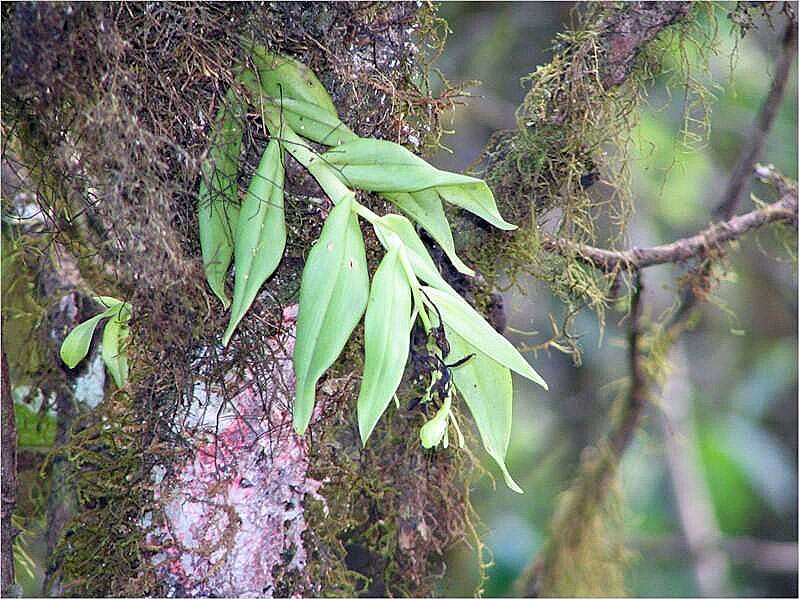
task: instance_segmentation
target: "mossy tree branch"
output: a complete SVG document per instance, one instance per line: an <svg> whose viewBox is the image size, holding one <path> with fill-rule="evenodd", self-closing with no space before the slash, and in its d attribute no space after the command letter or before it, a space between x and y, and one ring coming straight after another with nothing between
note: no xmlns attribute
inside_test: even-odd
<svg viewBox="0 0 800 600"><path fill-rule="evenodd" d="M562 496L549 527L550 537L544 551L536 557L516 583L516 592L524 597L553 596L583 596L601 593L610 596L622 594L622 575L616 567L622 545L607 539L618 534L608 520L613 511L613 493L615 477L620 460L631 441L647 404L649 383L643 362L642 338L645 332L642 323L642 299L644 288L639 270L633 275L631 304L627 330L629 364L631 379L628 391L619 401L612 413L619 416L612 422L609 432L596 448L589 447L583 451L578 472L571 486ZM597 570L580 563L587 560L601 564L606 561L611 568L602 571L599 582Z"/></svg>
<svg viewBox="0 0 800 600"><path fill-rule="evenodd" d="M772 127L779 107L783 99L792 62L796 59L797 39L797 19L791 3L787 2L782 6L788 22L782 40L782 47L769 91L750 129L747 141L743 147L726 189L715 211L716 216L727 219L733 216L738 206L745 181L751 172ZM686 286L682 294L681 303L672 320L671 329L677 329L686 321L700 298L694 286ZM698 280L707 279L710 272L711 264L707 263L699 268ZM766 180L774 185L781 176L775 173L765 175ZM777 187L779 192L785 196L785 178ZM796 204L797 187L795 182L793 186ZM795 216L795 227L798 222Z"/></svg>
<svg viewBox="0 0 800 600"><path fill-rule="evenodd" d="M643 353L641 346L644 331L642 325L642 300L643 285L640 271L636 270L632 285L633 290L632 295L627 338L628 342L628 358L631 382L625 401L618 424L613 428L608 437L608 445L616 457L620 457L628 447L640 420L642 412L647 404L648 386L648 381L642 361Z"/></svg>
<svg viewBox="0 0 800 600"><path fill-rule="evenodd" d="M557 53L549 65L538 68L530 77L531 88L517 112L518 127L514 130L496 132L484 151L484 174L497 195L507 200L511 217L517 222L525 222L532 208L538 213L545 211L561 197L562 203L573 204L583 188L578 179L595 168L595 150L614 138L613 130L635 102L630 102L634 86L624 86L630 81L641 52L662 32L674 25L686 20L692 6L692 2L631 2L619 6L596 3L585 8L582 29L571 31L560 38L555 48Z"/></svg>
<svg viewBox="0 0 800 600"><path fill-rule="evenodd" d="M734 213L742 195L742 192L774 121L783 98L792 64L797 55L797 21L790 17L782 38L781 49L769 91L750 130L736 166L729 180L728 185L714 213L717 218L729 219Z"/></svg>
<svg viewBox="0 0 800 600"><path fill-rule="evenodd" d="M387 76L402 72L393 66L405 47L385 24L385 15L364 16L364 21L375 21L375 28L352 18L357 10L349 5L322 5L314 19L304 5L287 3L274 6L263 24L244 12L229 15L218 7L203 5L191 8L190 19L163 4L143 9L143 15L125 5L117 19L106 19L97 31L90 18L69 28L60 25L71 20L56 10L49 11L45 31L53 32L53 40L24 29L20 38L31 40L30 53L11 52L3 54L19 57L21 78L47 91L46 100L56 106L49 91L54 90L56 98L89 97L99 119L85 129L103 133L97 141L89 140L86 152L78 152L90 172L95 158L102 168L96 170L113 174L113 181L92 186L108 190L105 205L122 209L113 221L122 224L114 233L121 248L144 248L142 253L120 252L120 267L120 271L136 272L137 286L134 303L142 316L140 338L152 356L159 356L158 374L141 380L138 398L152 398L152 402L141 407L164 409L168 415L173 408L161 398L172 398L172 380L189 381L185 340L190 337L199 346L203 339L193 326L202 310L186 298L197 298L195 283L198 279L193 256L183 253L179 243L194 239L194 223L190 217L192 202L183 192L187 183L171 175L184 172L183 165L152 141L143 133L155 132L191 150L206 144L202 124L197 124L197 107L208 102L207 88L216 83L230 60L229 52L211 46L189 47L191 60L181 58L165 40L223 40L225 31L253 19L253 26L273 37L272 46L301 55L326 77L326 86L330 84L347 122L357 121L366 134L375 122L378 134L389 135L391 111L382 111L379 119L366 119L368 107L378 107L379 92L391 90L402 100L394 81L382 87L370 80L385 72ZM339 436L331 435L337 443L316 444L321 450L317 462L329 470L341 491L333 497L331 518L314 523L310 529L327 527L326 522L336 523L334 552L363 548L371 564L363 572L375 579L370 593L385 593L411 580L410 591L417 594L422 578L433 571L433 555L452 538L458 538L460 511L461 497L451 492L451 474L459 469L440 462L427 471L425 481L413 479L418 456L389 440L384 447L369 449L368 460L359 456L356 479L349 479L349 463L345 464ZM603 8L597 11L599 22L591 24L591 32L597 34L579 56L591 61L595 55L588 50L600 49L600 69L580 72L584 63L565 52L564 60L576 65L560 83L568 90L576 77L588 85L578 101L597 102L605 90L623 85L634 71L639 52L665 28L686 18L691 2L657 3L638 2L618 7ZM638 307L641 288L637 284L629 332L631 369L633 376L629 415L637 418L620 421L621 435L609 438L614 453L606 453L586 467L586 475L574 506L591 511L599 480L604 491L615 471L616 457L624 451L646 403L646 383L641 365L641 327ZM61 56L62 47L72 47L77 40L88 40L88 48L99 48L110 52L96 60L79 61L88 70L73 77L68 60L54 62L64 68L54 80L46 58ZM571 109L583 110L582 119L592 112L556 96L542 120L528 123L522 118L520 129L511 135L531 136L540 128L562 129ZM368 480L364 472L381 474L381 489L406 489L401 482L414 482L412 497L398 494L402 501L395 502L390 492L385 492L378 510L372 501L352 503L352 498L376 498L350 482ZM512 189L522 199L532 184L512 168L503 176L494 178L497 195ZM398 547L404 552L377 556L372 549L393 544L392 521L399 505L403 507L399 529L404 538ZM173 83L185 75L173 68L206 73L209 80L177 89L174 85L161 87L161 82ZM138 97L128 89L100 88L79 93L85 84L98 81L107 82L125 81L133 89L148 90ZM346 563L342 557L320 559L317 572L344 572ZM147 190L148 203L138 205L129 201L126 190ZM571 522L578 541L583 536L581 520L570 519L570 512L564 509L561 522ZM122 115L116 108L103 113L103 104L94 102L99 91L101 98L114 100L108 106L129 107ZM388 523L386 533L369 531L362 536L360 520L369 525ZM316 196L317 188L300 181L297 187L298 196ZM106 155L134 156L130 162L107 166ZM27 18L35 10L26 8L19 21L32 28L43 19ZM408 141L412 130L400 121L397 128L398 141ZM518 153L498 153L493 159L512 166ZM405 22L413 17L404 13L397 16L396 31L408 31ZM131 31L142 34L141 23L153 23L154 35L125 35ZM360 79L365 96L348 94L354 80ZM316 236L313 223L304 222L297 225L310 238ZM549 183L560 174L553 169L546 174L548 190L562 187ZM42 38L58 50L54 54L40 51ZM574 151L580 161L591 153L591 148ZM124 78L119 75L119 65L133 65ZM295 584L287 578L283 592L290 595ZM551 137L553 152L560 149L561 138ZM126 44L97 33L109 30ZM104 65L114 65L113 77L105 77ZM151 160L152 156L169 156L169 164ZM433 514L434 501L443 507L429 520L422 517ZM164 308L182 307L168 319ZM76 31L73 37L62 39L56 33ZM351 39L367 40L354 50ZM138 255L138 262L125 265L122 261ZM166 36L158 28L170 29L169 19L176 23ZM106 152L105 140L111 140L114 152ZM367 77L364 64L378 74ZM392 456L393 463L386 468L384 456ZM139 120L130 121L127 114L139 114ZM404 430L392 439L406 440ZM161 46L153 46L144 40L158 40ZM254 352L251 364L262 363ZM342 585L353 585L341 574ZM441 529L428 531L428 522ZM196 33L200 24L204 29L201 36ZM489 161L488 171L498 164ZM70 55L84 57L80 51ZM208 332L215 327L206 323ZM326 48L317 39L325 39ZM514 219L522 222L519 212Z"/></svg>
<svg viewBox="0 0 800 600"><path fill-rule="evenodd" d="M630 379L629 389L609 415L609 432L596 448L586 448L574 481L562 497L550 526L551 537L544 551L533 559L529 567L517 582L517 590L528 596L547 595L583 595L594 582L592 568L581 564L597 533L597 520L605 509L619 462L634 436L647 402L648 391L653 382L653 374L647 372L644 361L648 358L641 345L646 331L642 324L642 293L641 270L657 264L680 263L693 259L703 259L695 269L701 277L709 275L713 257L708 252L769 223L786 223L796 228L798 223L797 186L776 172L772 167L754 166L773 123L782 99L796 47L796 21L792 9L784 7L789 21L783 37L782 49L769 92L762 105L716 213L722 220L695 235L652 248L635 248L625 251L610 251L569 240L550 238L543 241L544 250L575 258L611 275L626 271L633 272L630 314L628 318L628 348ZM777 189L780 200L739 216L733 216L746 180L754 172ZM664 331L662 350L670 348L685 328L700 291L687 285L681 304Z"/></svg>
<svg viewBox="0 0 800 600"><path fill-rule="evenodd" d="M599 29L603 46L607 49L601 72L601 80L606 89L620 85L626 82L633 71L636 58L644 46L655 38L664 29L686 18L693 2L631 2L624 5L624 10L615 12L606 18Z"/></svg>

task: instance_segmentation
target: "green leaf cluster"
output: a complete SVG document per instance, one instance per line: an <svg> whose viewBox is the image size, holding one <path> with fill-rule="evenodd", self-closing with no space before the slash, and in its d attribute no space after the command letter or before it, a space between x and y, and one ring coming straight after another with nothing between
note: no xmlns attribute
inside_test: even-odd
<svg viewBox="0 0 800 600"><path fill-rule="evenodd" d="M409 355L409 335L418 318L429 336L428 351L437 368L431 370L430 388L423 401L435 403L437 414L420 429L421 443L426 447L448 444L448 430L452 424L460 443L464 441L452 412L452 386L460 393L474 417L486 450L497 461L510 488L522 492L504 466L512 418L512 370L545 387L544 381L510 343L448 285L432 261L411 220L426 230L441 247L457 270L470 276L475 273L457 256L443 201L469 211L501 230L516 229L500 215L491 190L483 180L437 169L399 144L384 140L359 138L340 119L329 95L312 70L294 59L248 44L254 68L238 67L236 77L272 135L240 208L236 209L238 164L244 121L242 102L232 91L228 93L228 108L217 115L199 194L198 216L205 271L210 287L232 314L222 340L226 346L261 288L280 263L286 240L283 194L285 151L306 167L335 205L326 218L320 237L310 251L302 276L293 360L296 377L294 427L302 435L313 418L317 382L336 360L359 321L365 318L364 371L357 404L359 430L364 445L398 389ZM359 217L370 223L386 252L370 283ZM378 215L356 201L355 189L378 192L406 215ZM232 257L235 269L232 305L228 300L224 284ZM319 155L306 140L331 147ZM433 343L438 336L450 341Z"/></svg>
<svg viewBox="0 0 800 600"><path fill-rule="evenodd" d="M127 383L129 371L126 347L129 334L129 322L131 315L131 309L127 303L109 296L96 296L95 300L105 306L106 310L76 326L65 338L60 349L60 356L63 362L70 368L75 368L87 355L92 338L99 323L104 319L108 319L103 332L101 354L106 367L116 383L117 387L121 388Z"/></svg>

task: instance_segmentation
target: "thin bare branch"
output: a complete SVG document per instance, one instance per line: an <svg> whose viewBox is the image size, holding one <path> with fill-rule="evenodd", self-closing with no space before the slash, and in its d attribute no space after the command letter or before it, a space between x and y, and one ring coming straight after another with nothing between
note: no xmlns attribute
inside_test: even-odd
<svg viewBox="0 0 800 600"><path fill-rule="evenodd" d="M609 433L609 446L617 456L621 457L631 440L638 424L643 410L647 403L648 382L642 362L641 338L643 333L641 323L642 305L641 301L643 288L640 271L636 271L634 277L628 331L628 354L631 383L617 426Z"/></svg>
<svg viewBox="0 0 800 600"><path fill-rule="evenodd" d="M692 400L689 361L684 340L679 338L673 345L669 357L669 364L673 367L664 385L660 400L661 414L657 420L661 429L666 461L677 514L691 559L691 566L701 597L724 597L730 594L729 562L726 553L717 546L721 535L707 481L702 469L692 412Z"/></svg>
<svg viewBox="0 0 800 600"><path fill-rule="evenodd" d="M757 570L770 573L798 573L798 546L796 542L775 541L746 537L723 537L714 542L716 546L727 554L733 562L740 563ZM684 557L688 560L691 556L686 540L681 536L671 536L656 538L634 538L629 541L631 547L641 554L651 556L671 556Z"/></svg>
<svg viewBox="0 0 800 600"><path fill-rule="evenodd" d="M777 62L770 89L750 130L736 166L732 174L725 192L714 212L714 216L721 219L728 219L735 213L745 185L751 174L769 132L773 124L784 95L792 64L797 54L797 24L789 20L782 39L781 52Z"/></svg>
<svg viewBox="0 0 800 600"><path fill-rule="evenodd" d="M797 192L786 194L781 200L750 212L713 225L693 236L677 240L671 243L647 248L634 248L624 251L614 251L601 249L564 240L546 239L543 245L546 250L567 254L575 253L594 266L605 271L640 269L656 265L670 263L678 263L702 256L708 251L742 237L747 233L768 223L781 222L797 226L798 214Z"/></svg>

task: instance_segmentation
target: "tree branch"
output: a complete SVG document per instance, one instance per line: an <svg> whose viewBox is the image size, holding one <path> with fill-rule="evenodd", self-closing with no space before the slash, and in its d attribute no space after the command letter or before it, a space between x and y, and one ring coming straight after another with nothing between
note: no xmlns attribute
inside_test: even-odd
<svg viewBox="0 0 800 600"><path fill-rule="evenodd" d="M610 433L608 437L609 446L617 457L621 457L631 440L647 402L648 381L642 363L641 341L642 333L641 321L642 307L641 299L643 288L640 271L636 271L634 276L628 332L628 353L631 384L617 425Z"/></svg>
<svg viewBox="0 0 800 600"><path fill-rule="evenodd" d="M781 200L750 212L713 225L693 236L677 240L671 243L647 248L634 248L624 251L612 251L576 243L566 240L546 239L542 245L546 250L563 254L570 254L574 253L595 267L607 272L640 269L656 265L670 263L678 263L701 256L709 250L742 237L747 233L768 223L783 222L797 226L798 218L798 204L796 191L785 194Z"/></svg>
<svg viewBox="0 0 800 600"><path fill-rule="evenodd" d="M750 142L745 144L734 172L731 176L728 186L715 212L720 218L729 219L736 210L746 174L751 172L754 163L772 126L784 92L789 69L796 53L797 37L796 29L797 21L791 3L786 2L783 7L788 20L787 28L784 34L781 54L778 61L770 90L752 126L748 138ZM688 319L701 296L697 292L694 286L686 286L682 293L680 305L672 317L670 329L677 332ZM702 266L698 274L698 281L707 278L711 267L710 262ZM794 185L795 210L794 225L797 226L796 203L797 191Z"/></svg>
<svg viewBox="0 0 800 600"><path fill-rule="evenodd" d="M692 412L693 399L690 389L690 369L684 339L677 339L673 344L667 362L674 367L665 381L661 397L661 414L657 420L661 429L666 461L670 477L672 492L680 524L691 558L691 567L696 580L700 597L724 597L730 594L729 565L727 554L717 546L721 537L708 484L702 469Z"/></svg>
<svg viewBox="0 0 800 600"><path fill-rule="evenodd" d="M625 5L625 10L612 13L603 26L603 42L607 49L601 77L605 88L617 86L625 82L632 72L638 52L664 29L686 18L693 2L630 2Z"/></svg>
<svg viewBox="0 0 800 600"><path fill-rule="evenodd" d="M626 119L630 104L620 100L630 95L630 101L635 103L633 90L624 87L631 79L641 54L660 33L687 18L692 2L630 2L626 3L587 3L583 5L580 27L568 31L559 41L556 52L549 64L531 73L530 88L516 114L517 129L496 131L482 151L480 168L496 197L505 199L509 216L517 222L526 222L532 210L541 215L554 206L567 204L566 196L579 192L580 173L594 171L600 158L592 149L613 143L614 133ZM481 245L480 228L476 228L471 243ZM644 69L640 75L646 79L651 75ZM540 157L532 163L531 156Z"/></svg>
<svg viewBox="0 0 800 600"><path fill-rule="evenodd" d="M768 93L755 120L752 125L736 166L732 174L725 192L714 212L715 217L728 220L735 212L745 184L751 173L776 116L784 95L791 67L797 52L797 24L790 19L782 38L781 53L778 59L774 76Z"/></svg>
<svg viewBox="0 0 800 600"><path fill-rule="evenodd" d="M743 536L737 537L720 538L714 541L714 546L725 552L733 562L744 564L751 568L770 573L798 573L798 546L796 542L773 541ZM684 537L677 536L661 538L633 538L629 543L635 550L643 555L669 556L690 559L690 550Z"/></svg>

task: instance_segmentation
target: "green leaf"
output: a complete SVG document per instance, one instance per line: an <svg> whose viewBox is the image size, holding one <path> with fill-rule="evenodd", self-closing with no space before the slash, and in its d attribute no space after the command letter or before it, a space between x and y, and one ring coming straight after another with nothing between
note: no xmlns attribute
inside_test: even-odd
<svg viewBox="0 0 800 600"><path fill-rule="evenodd" d="M505 458L510 438L512 419L512 400L513 394L510 370L490 358L445 324L445 331L450 347L449 361L455 362L468 356L474 355L461 365L452 369L453 383L470 409L487 452L493 457L500 467L507 485L511 489L519 493L524 492L511 477L505 464Z"/></svg>
<svg viewBox="0 0 800 600"><path fill-rule="evenodd" d="M474 271L464 264L456 254L452 233L443 209L441 200L435 189L428 189L415 192L405 192L385 193L384 196L423 227L440 246L458 271L470 276L474 276Z"/></svg>
<svg viewBox="0 0 800 600"><path fill-rule="evenodd" d="M245 110L232 88L226 95L224 104L218 111L213 128L211 146L207 160L202 168L202 179L198 196L198 217L201 247L205 274L210 287L226 308L230 305L225 289L225 279L232 257L234 246L233 232L238 218L239 205L237 177L239 156L241 148L243 123Z"/></svg>
<svg viewBox="0 0 800 600"><path fill-rule="evenodd" d="M501 230L513 230L517 227L503 219L498 210L491 190L485 182L479 180L460 185L444 185L436 188L444 200L468 211L478 216Z"/></svg>
<svg viewBox="0 0 800 600"><path fill-rule="evenodd" d="M328 216L319 239L310 251L302 276L296 334L296 343L293 358L296 376L296 398L294 408L294 428L302 436L310 421L314 405L316 382L338 357L350 335L363 314L368 300L369 282L363 238L353 208L353 194L341 199Z"/></svg>
<svg viewBox="0 0 800 600"><path fill-rule="evenodd" d="M422 288L430 300L434 303L441 313L444 323L461 336L468 342L502 365L537 383L547 390L546 383L509 341L501 335L483 319L481 315L456 293L450 290L444 291L430 287Z"/></svg>
<svg viewBox="0 0 800 600"><path fill-rule="evenodd" d="M447 201L473 213L500 229L507 230L517 229L515 225L506 222L499 213L491 190L482 180L465 175L438 170L400 145L385 140L359 139L330 149L316 160L324 162L336 170L339 176L348 186L384 193L413 192L433 188Z"/></svg>
<svg viewBox="0 0 800 600"><path fill-rule="evenodd" d="M454 185L479 182L480 180L464 175L438 170L400 145L386 140L366 139L359 139L330 149L317 159L333 167L348 186L376 192L410 192L442 185Z"/></svg>
<svg viewBox="0 0 800 600"><path fill-rule="evenodd" d="M275 102L283 110L282 115L290 127L298 134L313 141L331 146L335 146L359 139L347 126L342 123L336 115L330 113L316 105L302 100L290 98L283 98Z"/></svg>
<svg viewBox="0 0 800 600"><path fill-rule="evenodd" d="M252 45L252 57L257 69L262 88L265 94L276 99L286 98L304 101L317 106L337 118L337 112L329 95L313 71L305 65L290 57L269 52L266 48L260 45Z"/></svg>
<svg viewBox="0 0 800 600"><path fill-rule="evenodd" d="M250 184L246 197L242 205L235 235L235 281L233 302L229 324L223 336L223 345L227 345L235 329L252 303L265 280L272 274L279 263L284 251L286 236L283 193L284 173L281 150L277 140L273 139L268 145Z"/></svg>
<svg viewBox="0 0 800 600"><path fill-rule="evenodd" d="M97 302L101 304L105 309L116 307L124 302L113 297L107 296L94 296L93 299ZM130 310L126 306L125 311L126 309L130 317Z"/></svg>
<svg viewBox="0 0 800 600"><path fill-rule="evenodd" d="M443 279L423 243L417 234L411 222L405 216L394 214L387 214L375 221L374 225L377 236L386 249L391 248L387 237L390 232L397 235L405 247L406 253L415 275L430 285L447 290L451 289L447 282Z"/></svg>
<svg viewBox="0 0 800 600"><path fill-rule="evenodd" d="M448 398L433 417L422 426L420 430L420 438L423 448L430 449L438 444L446 434L450 412L451 405Z"/></svg>
<svg viewBox="0 0 800 600"><path fill-rule="evenodd" d="M62 343L60 350L60 357L67 366L72 369L86 356L95 330L99 322L104 318L115 316L125 324L131 315L130 306L115 298L108 296L96 296L92 298L106 308L103 312L81 323L70 332Z"/></svg>
<svg viewBox="0 0 800 600"><path fill-rule="evenodd" d="M129 329L121 314L110 319L105 326L102 341L102 357L107 368L111 374L118 388L122 388L126 383L128 379L128 364L126 350L124 345L129 335Z"/></svg>
<svg viewBox="0 0 800 600"><path fill-rule="evenodd" d="M104 312L83 322L77 326L67 335L62 344L60 350L60 356L62 360L69 368L73 369L87 355L94 332L99 322L107 316Z"/></svg>
<svg viewBox="0 0 800 600"><path fill-rule="evenodd" d="M357 405L359 428L363 445L365 444L376 424L388 406L400 383L407 361L409 349L411 302L411 292L408 280L399 257L399 247L392 247L383 258L373 277L365 318L365 355L364 372Z"/></svg>

